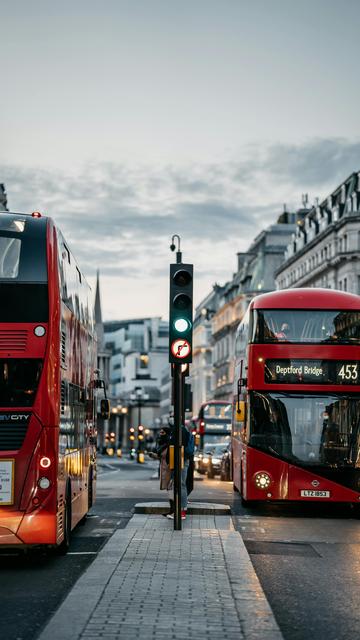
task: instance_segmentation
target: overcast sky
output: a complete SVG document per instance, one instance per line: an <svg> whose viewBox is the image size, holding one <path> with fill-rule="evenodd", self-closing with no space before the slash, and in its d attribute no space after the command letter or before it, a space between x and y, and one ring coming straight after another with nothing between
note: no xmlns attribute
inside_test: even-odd
<svg viewBox="0 0 360 640"><path fill-rule="evenodd" d="M62 0L61 4L43 0L1 2L1 56L0 181L5 183L11 210L30 212L36 208L56 218L82 268L92 285L97 267L101 272L103 316L108 319L167 314L169 246L172 233L181 234L184 259L194 262L196 273L195 300L199 303L214 283L228 280L236 267L236 251L244 251L261 228L275 221L285 203L290 207L299 206L304 192L312 199L325 196L353 171L360 170L360 85L358 81L360 5L359 0L166 0Z"/></svg>

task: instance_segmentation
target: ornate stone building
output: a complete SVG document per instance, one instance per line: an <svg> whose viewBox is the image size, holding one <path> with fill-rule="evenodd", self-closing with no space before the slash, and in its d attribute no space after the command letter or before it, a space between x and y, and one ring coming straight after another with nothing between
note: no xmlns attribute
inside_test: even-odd
<svg viewBox="0 0 360 640"><path fill-rule="evenodd" d="M284 253L292 234L296 229L296 222L303 219L307 209L292 213L285 211L281 215L276 223L261 231L251 244L247 252L242 252L237 254L238 261L237 270L233 278L224 288L221 304L212 319L212 339L213 345L212 356L214 379L213 397L222 400L229 400L231 396L233 379L233 358L236 329L244 314L250 301L255 295L275 290L275 272L283 261Z"/></svg>
<svg viewBox="0 0 360 640"><path fill-rule="evenodd" d="M356 294L360 294L360 172L354 172L322 202L312 207L303 220L297 227L286 250L284 263L276 270L276 284L278 289L297 287L322 287L347 291Z"/></svg>
<svg viewBox="0 0 360 640"><path fill-rule="evenodd" d="M2 183L0 183L0 211L8 211L7 204L7 196L5 188L5 185Z"/></svg>

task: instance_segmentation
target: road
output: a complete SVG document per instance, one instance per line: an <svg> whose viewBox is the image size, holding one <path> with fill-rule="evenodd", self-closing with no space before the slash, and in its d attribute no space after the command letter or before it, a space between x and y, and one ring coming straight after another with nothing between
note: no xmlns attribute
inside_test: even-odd
<svg viewBox="0 0 360 640"><path fill-rule="evenodd" d="M360 585L360 524L347 509L330 510L323 506L295 507L267 506L252 510L243 508L231 484L215 480L199 479L191 496L192 500L222 502L231 505L235 527L241 532L257 573L286 640L307 640L311 637L322 640L355 640L360 624L360 610L358 606L358 596ZM134 504L140 501L165 499L164 493L159 491L155 462L139 465L134 461L101 458L97 500L85 525L74 530L70 552L66 557L33 554L17 556L0 555L1 576L0 595L2 604L1 637L5 640L33 640L68 592L71 587L115 529L125 527L131 515Z"/></svg>

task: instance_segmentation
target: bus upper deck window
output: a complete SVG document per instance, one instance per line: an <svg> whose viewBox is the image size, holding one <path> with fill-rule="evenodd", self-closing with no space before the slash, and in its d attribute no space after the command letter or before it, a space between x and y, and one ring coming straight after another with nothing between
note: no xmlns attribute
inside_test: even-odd
<svg viewBox="0 0 360 640"><path fill-rule="evenodd" d="M21 243L20 239L9 237L0 236L0 278L5 279L13 279L18 277Z"/></svg>

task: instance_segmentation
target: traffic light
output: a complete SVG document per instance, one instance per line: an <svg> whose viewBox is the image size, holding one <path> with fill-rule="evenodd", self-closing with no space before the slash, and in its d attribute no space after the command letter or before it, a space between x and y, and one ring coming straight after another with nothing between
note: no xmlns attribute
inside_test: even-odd
<svg viewBox="0 0 360 640"><path fill-rule="evenodd" d="M134 435L135 430L132 426L129 430L129 439L130 441L134 441L135 439L135 433Z"/></svg>
<svg viewBox="0 0 360 640"><path fill-rule="evenodd" d="M192 363L192 343L193 313L193 264L176 263L170 265L170 296L169 319L169 363Z"/></svg>

